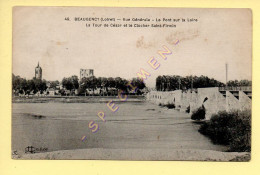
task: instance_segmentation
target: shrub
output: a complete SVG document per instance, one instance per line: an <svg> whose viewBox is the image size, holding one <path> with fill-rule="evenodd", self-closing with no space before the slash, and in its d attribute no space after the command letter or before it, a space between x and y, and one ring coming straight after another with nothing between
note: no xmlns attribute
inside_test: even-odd
<svg viewBox="0 0 260 175"><path fill-rule="evenodd" d="M214 144L215 143L219 144L228 145L229 147L229 151L235 151L239 152L246 151L251 151L251 111L245 110L247 111L234 111L230 112L222 111L217 114L213 115L210 120L211 121L206 122L200 127L199 132L209 137L210 137Z"/></svg>
<svg viewBox="0 0 260 175"><path fill-rule="evenodd" d="M185 112L188 113L190 113L190 106L187 107Z"/></svg>
<svg viewBox="0 0 260 175"><path fill-rule="evenodd" d="M204 106L201 107L199 107L195 112L194 110L191 116L191 119L194 120L200 120L205 119L205 117L206 111Z"/></svg>
<svg viewBox="0 0 260 175"><path fill-rule="evenodd" d="M168 109L172 109L175 108L175 104L171 103L169 103L165 105Z"/></svg>

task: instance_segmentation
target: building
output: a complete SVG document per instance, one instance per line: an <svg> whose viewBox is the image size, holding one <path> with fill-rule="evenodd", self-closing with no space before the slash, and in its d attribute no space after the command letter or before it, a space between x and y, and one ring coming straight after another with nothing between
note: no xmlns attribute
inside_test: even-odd
<svg viewBox="0 0 260 175"><path fill-rule="evenodd" d="M47 91L49 92L49 96L55 96L55 89L51 88Z"/></svg>
<svg viewBox="0 0 260 175"><path fill-rule="evenodd" d="M87 78L88 77L94 76L94 70L92 69L80 69L80 80L85 77Z"/></svg>
<svg viewBox="0 0 260 175"><path fill-rule="evenodd" d="M39 61L38 64L36 68L35 69L35 77L36 79L40 79L41 81L42 77L42 69L39 65Z"/></svg>

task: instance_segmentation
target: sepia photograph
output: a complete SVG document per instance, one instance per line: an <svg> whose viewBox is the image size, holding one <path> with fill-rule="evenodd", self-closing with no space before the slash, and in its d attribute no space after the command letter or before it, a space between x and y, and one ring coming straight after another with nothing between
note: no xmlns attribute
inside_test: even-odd
<svg viewBox="0 0 260 175"><path fill-rule="evenodd" d="M248 162L251 158L251 124L252 90L252 10L245 8L165 8L123 7L50 7L16 6L12 10L12 94L11 159L26 160L93 160L188 161Z"/></svg>

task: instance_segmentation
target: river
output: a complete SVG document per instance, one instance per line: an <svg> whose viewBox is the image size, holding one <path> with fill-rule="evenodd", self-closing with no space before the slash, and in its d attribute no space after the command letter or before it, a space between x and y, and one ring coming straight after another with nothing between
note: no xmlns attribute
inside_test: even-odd
<svg viewBox="0 0 260 175"><path fill-rule="evenodd" d="M212 150L223 151L225 147L212 144L208 138L202 135L197 131L199 126L191 121L188 114L182 113L173 109L169 109L152 104L145 101L139 102L119 102L115 103L120 107L118 111L114 113L109 110L105 103L13 103L12 108L12 151L16 151L20 154L24 154L26 147L31 146L38 148L48 148L48 151L65 150L89 148L127 149L191 149ZM88 128L88 124L92 119L99 124L99 128L98 132L94 133ZM106 122L104 122L96 115L100 111L104 111L106 115ZM86 140L82 141L82 136L87 136Z"/></svg>

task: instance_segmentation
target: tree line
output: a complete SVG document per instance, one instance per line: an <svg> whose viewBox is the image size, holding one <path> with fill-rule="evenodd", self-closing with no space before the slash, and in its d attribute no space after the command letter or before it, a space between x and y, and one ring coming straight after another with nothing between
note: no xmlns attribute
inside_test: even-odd
<svg viewBox="0 0 260 175"><path fill-rule="evenodd" d="M98 89L100 90L100 94L106 95L110 95L110 90L113 89L117 91L122 90L125 94L129 94L131 91L131 87L129 84L130 82L132 86L137 87L138 87L135 93L140 94L142 94L142 90L146 87L145 83L142 80L138 78L133 78L129 81L123 78L119 77L114 78L112 77L107 78L105 77L97 77L93 76L89 77L83 77L79 82L77 76L71 76L73 77L65 78L62 81L63 88L64 87L69 90L74 89L78 89L78 93L80 94L84 94L87 90L92 91L94 94L94 90Z"/></svg>
<svg viewBox="0 0 260 175"><path fill-rule="evenodd" d="M47 84L46 80L42 80L33 78L34 79L28 80L24 79L19 76L14 76L16 75L12 74L12 89L16 92L14 93L26 94L30 94L32 91L35 95L35 93L40 92L42 94L47 88Z"/></svg>
<svg viewBox="0 0 260 175"><path fill-rule="evenodd" d="M248 86L252 86L252 81L247 80L243 80L237 81L239 80L231 80L227 82L227 86L234 87Z"/></svg>
<svg viewBox="0 0 260 175"><path fill-rule="evenodd" d="M213 79L215 78L211 78L202 75L198 77L199 76L184 76L186 77L175 75L171 76L167 75L162 75L164 76L158 76L156 79L156 90L159 91L170 91L179 90L177 89L185 90L195 88L217 87L222 87L226 86L226 84L217 80ZM252 84L252 82L248 80L239 80L241 81L235 80L231 80L227 82L227 86L235 87L244 86L251 86Z"/></svg>
<svg viewBox="0 0 260 175"><path fill-rule="evenodd" d="M141 79L137 78L132 78L130 81L120 77L112 78L114 77L97 77L93 76L89 77L85 77L80 80L79 81L78 76L74 75L72 76L63 78L61 83L64 89L60 89L60 94L65 94L65 90L73 91L77 90L79 94L84 94L88 91L92 91L93 94L95 89L99 89L101 94L105 95L109 95L111 89L124 91L124 93L129 94L132 88L129 85L130 82L133 87L139 87L135 93L141 94L143 89L146 87L145 83ZM225 84L219 81L209 77L205 76L186 76L184 77L176 75L168 76L170 75L164 75L156 77L156 90L161 91L172 91L180 89L185 90L193 88L218 87L222 87L226 86ZM12 77L12 89L17 93L24 94L37 93L37 92L41 94L49 88L57 89L55 88L60 85L59 81L49 81L37 79L34 78L29 80L20 77L13 74ZM246 80L231 80L227 82L227 87L228 86L231 87L252 86L252 81Z"/></svg>
<svg viewBox="0 0 260 175"><path fill-rule="evenodd" d="M116 91L121 90L126 94L131 93L131 88L129 85L130 82L133 87L138 87L135 93L140 94L142 93L142 89L146 87L145 83L139 78L133 78L129 81L123 78L119 77L114 78L110 77L109 78L103 77L98 77L93 76L89 77L85 77L80 80L79 81L78 76L74 75L69 77L64 77L61 82L61 84L64 89L59 89L59 92L63 95L65 94L65 90L73 91L74 93L77 89L79 95L85 94L87 90L93 92L98 88L103 95L110 95L111 88ZM49 81L32 78L31 80L27 80L13 74L12 77L12 88L16 93L25 94L30 94L32 91L34 94L38 92L41 94L49 88L57 89L55 88L60 85L59 81ZM48 87L47 85L48 82Z"/></svg>

